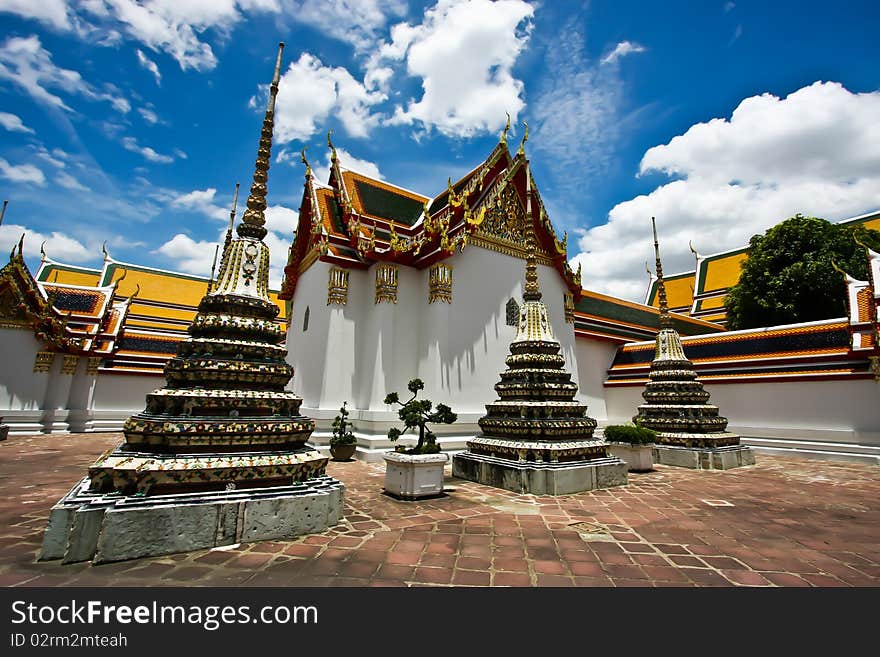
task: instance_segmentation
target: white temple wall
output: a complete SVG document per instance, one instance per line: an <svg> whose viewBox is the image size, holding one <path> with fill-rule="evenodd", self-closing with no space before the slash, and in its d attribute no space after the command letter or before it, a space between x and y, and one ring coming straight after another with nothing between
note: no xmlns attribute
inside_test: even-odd
<svg viewBox="0 0 880 657"><path fill-rule="evenodd" d="M328 334L330 326L327 299L328 264L319 261L302 274L298 282L289 317L287 340L288 355L287 360L294 368L294 376L290 385L296 394L303 398L303 406L315 408L319 407L327 362L332 361L327 350L334 344L331 338L339 338ZM305 316L308 309L309 318L308 329L304 331Z"/></svg>
<svg viewBox="0 0 880 657"><path fill-rule="evenodd" d="M42 431L43 406L50 374L46 373L33 372L34 363L37 352L43 349L43 344L36 339L30 330L0 328L0 368L3 374L0 378L0 416L5 424L10 425L10 433L29 433ZM60 356L56 356L56 360L60 360Z"/></svg>
<svg viewBox="0 0 880 657"><path fill-rule="evenodd" d="M815 457L865 461L880 464L880 385L870 380L828 381L747 382L728 384L706 384L705 388L711 395L709 403L717 405L722 415L728 418L730 430L741 435L744 443L750 445L760 453L790 453L793 449L802 454ZM608 424L629 422L642 401L640 386L606 388Z"/></svg>
<svg viewBox="0 0 880 657"><path fill-rule="evenodd" d="M575 373L579 386L578 399L584 401L588 404L587 414L601 422L607 420L609 412L606 405L606 390L603 384L607 377L607 371L612 363L619 345L610 341L588 338L578 338L575 345Z"/></svg>
<svg viewBox="0 0 880 657"><path fill-rule="evenodd" d="M385 436L389 427L399 424L397 409L382 403L387 393L395 390L405 399L408 380L418 377L427 385L420 397L448 404L460 416L455 426L433 427L445 449L463 449L465 441L479 431L476 421L485 413L485 405L496 398L495 388L517 328L506 324L506 305L510 297L522 304L525 261L477 247L469 247L465 254L456 254L443 262L453 266L453 303L429 302L429 268L422 270L401 266L398 271L398 303L375 303L375 265L367 270L349 270L349 294L346 306L326 305L329 264L317 262L298 281L288 334L288 361L296 368L292 389L303 398L303 413L317 420L313 443L324 446L330 437L330 425L343 400L348 400L361 458L377 459L390 444ZM573 325L564 322L564 284L552 267L539 266L539 279L555 333L574 381L578 382ZM306 306L310 309L309 331L301 332Z"/></svg>

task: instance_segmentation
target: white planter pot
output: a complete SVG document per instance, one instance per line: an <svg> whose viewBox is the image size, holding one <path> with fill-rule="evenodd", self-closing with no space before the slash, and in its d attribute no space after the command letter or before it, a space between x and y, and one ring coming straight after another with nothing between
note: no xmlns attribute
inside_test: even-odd
<svg viewBox="0 0 880 657"><path fill-rule="evenodd" d="M447 454L443 453L420 455L409 455L396 452L388 452L383 456L386 463L385 490L389 493L404 498L411 499L435 495L443 492L444 474L444 467L449 458Z"/></svg>
<svg viewBox="0 0 880 657"><path fill-rule="evenodd" d="M635 445L619 442L608 442L608 450L611 455L619 458L626 462L628 467L628 471L649 471L653 469L653 444Z"/></svg>

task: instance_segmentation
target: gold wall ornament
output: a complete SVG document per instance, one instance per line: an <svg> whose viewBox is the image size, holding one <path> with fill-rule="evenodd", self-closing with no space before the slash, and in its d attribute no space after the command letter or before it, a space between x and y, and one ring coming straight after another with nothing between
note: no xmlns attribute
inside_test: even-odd
<svg viewBox="0 0 880 657"><path fill-rule="evenodd" d="M397 303L398 279L398 266L387 263L381 263L377 265L376 272L375 304L382 302L386 302Z"/></svg>
<svg viewBox="0 0 880 657"><path fill-rule="evenodd" d="M88 357L87 366L87 374L90 376L96 376L98 372L103 359L99 356Z"/></svg>
<svg viewBox="0 0 880 657"><path fill-rule="evenodd" d="M350 271L334 267L329 270L328 292L327 305L335 304L340 305L346 305L348 296L349 272Z"/></svg>
<svg viewBox="0 0 880 657"><path fill-rule="evenodd" d="M575 315L575 308L574 304L573 295L571 292L564 292L564 314L566 323L574 323Z"/></svg>
<svg viewBox="0 0 880 657"><path fill-rule="evenodd" d="M61 373L68 375L73 375L76 371L79 360L79 356L75 354L63 354Z"/></svg>
<svg viewBox="0 0 880 657"><path fill-rule="evenodd" d="M33 368L33 373L48 373L54 361L55 353L50 351L39 351L36 353L35 362Z"/></svg>
<svg viewBox="0 0 880 657"><path fill-rule="evenodd" d="M452 304L453 266L443 263L437 263L430 267L429 276L429 305L439 301Z"/></svg>
<svg viewBox="0 0 880 657"><path fill-rule="evenodd" d="M390 248L394 251L399 253L405 251L407 247L406 241L397 235L393 222L389 222L390 229L389 230L390 235L389 242Z"/></svg>
<svg viewBox="0 0 880 657"><path fill-rule="evenodd" d="M325 233L318 242L317 247L319 252L321 256L326 256L329 251L329 240L327 235Z"/></svg>

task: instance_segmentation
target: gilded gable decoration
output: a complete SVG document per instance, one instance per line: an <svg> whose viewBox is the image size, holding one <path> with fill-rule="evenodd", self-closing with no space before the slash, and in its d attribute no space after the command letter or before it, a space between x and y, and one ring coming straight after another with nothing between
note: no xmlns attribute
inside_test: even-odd
<svg viewBox="0 0 880 657"><path fill-rule="evenodd" d="M452 299L453 267L444 263L436 263L430 268L429 279L429 303L432 304L438 301L452 304Z"/></svg>
<svg viewBox="0 0 880 657"><path fill-rule="evenodd" d="M397 303L398 277L398 266L386 263L380 263L376 269L376 280L375 303L386 302Z"/></svg>
<svg viewBox="0 0 880 657"><path fill-rule="evenodd" d="M335 304L340 305L346 305L348 296L349 272L350 271L334 267L329 270L328 292L327 305Z"/></svg>

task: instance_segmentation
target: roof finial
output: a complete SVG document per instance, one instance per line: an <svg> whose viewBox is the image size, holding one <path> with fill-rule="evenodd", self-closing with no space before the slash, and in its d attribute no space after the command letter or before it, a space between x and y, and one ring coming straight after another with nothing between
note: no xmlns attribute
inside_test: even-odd
<svg viewBox="0 0 880 657"><path fill-rule="evenodd" d="M306 157L306 153L308 146L303 146L301 153L301 160L305 167L305 175L306 179L311 178L312 174L312 169Z"/></svg>
<svg viewBox="0 0 880 657"><path fill-rule="evenodd" d="M506 125L501 134L500 143L507 147L507 136L510 129L511 124L511 120L509 112L506 112L507 120Z"/></svg>
<svg viewBox="0 0 880 657"><path fill-rule="evenodd" d="M0 225L2 225L3 218L4 218L7 206L9 201L4 199L2 209L0 209Z"/></svg>
<svg viewBox="0 0 880 657"><path fill-rule="evenodd" d="M331 138L333 130L329 128L327 135L327 142L328 146L331 150L331 162L336 162L338 158L336 150Z"/></svg>
<svg viewBox="0 0 880 657"><path fill-rule="evenodd" d="M240 184L241 183L236 182L233 200L230 212L230 218L224 244L224 253L230 242L231 242L233 226L237 208L237 202Z"/></svg>
<svg viewBox="0 0 880 657"><path fill-rule="evenodd" d="M529 134L529 130L527 121L523 121L525 128L524 134L520 145L517 152L518 155L524 155L524 146L528 140Z"/></svg>
<svg viewBox="0 0 880 657"><path fill-rule="evenodd" d="M215 251L209 281L207 287L207 293L210 294L212 290L214 281L214 277L216 269L217 260L219 249L219 244L215 246Z"/></svg>
<svg viewBox="0 0 880 657"><path fill-rule="evenodd" d="M270 166L270 161L274 121L274 113L275 101L278 91L284 42L279 44L275 69L270 87L269 98L260 136L258 155L256 161L252 184L242 222L237 229L240 236L261 239L266 235L265 217L268 170Z"/></svg>
<svg viewBox="0 0 880 657"><path fill-rule="evenodd" d="M658 285L659 309L660 313L659 322L659 328L662 330L672 326L668 308L665 284L663 277L661 260L660 257L655 218L651 217L652 224L656 262L655 266Z"/></svg>
<svg viewBox="0 0 880 657"><path fill-rule="evenodd" d="M45 248L46 241L44 240L41 244L40 248L41 262L47 261L47 257L45 252Z"/></svg>
<svg viewBox="0 0 880 657"><path fill-rule="evenodd" d="M19 241L18 246L19 256L21 257L23 254L23 242L25 238L26 233L22 233L21 237Z"/></svg>
<svg viewBox="0 0 880 657"><path fill-rule="evenodd" d="M102 244L102 250L104 262L108 262L111 258L106 247L106 239Z"/></svg>

